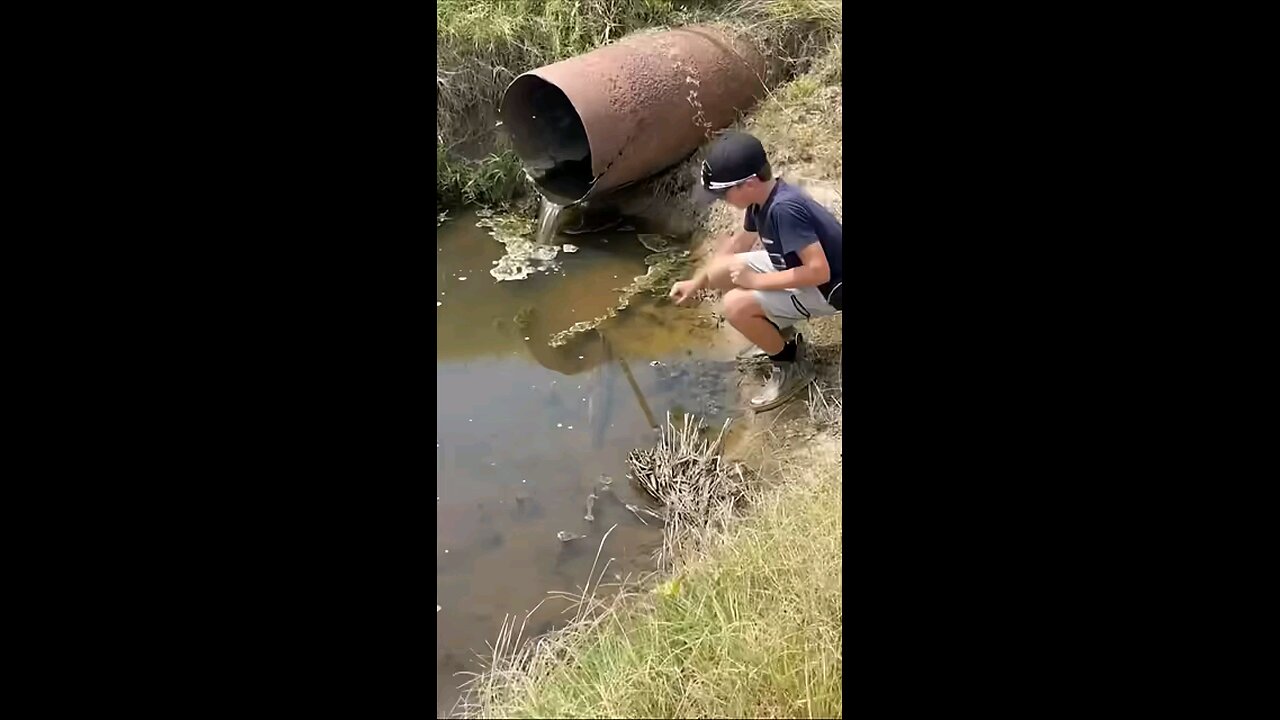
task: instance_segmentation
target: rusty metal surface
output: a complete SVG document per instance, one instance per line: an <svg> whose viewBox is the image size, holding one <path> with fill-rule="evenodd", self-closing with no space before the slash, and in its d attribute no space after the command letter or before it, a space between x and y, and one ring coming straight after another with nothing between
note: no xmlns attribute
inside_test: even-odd
<svg viewBox="0 0 1280 720"><path fill-rule="evenodd" d="M526 80L532 75L560 89L576 111L589 143L591 173L595 179L585 196L594 196L649 176L683 159L711 137L712 132L728 125L763 96L764 58L745 42L708 26L689 27L631 37L612 45L523 74L508 87L500 112L523 160L528 163L534 153L529 139L550 131L537 127L526 98L530 87L546 87Z"/></svg>

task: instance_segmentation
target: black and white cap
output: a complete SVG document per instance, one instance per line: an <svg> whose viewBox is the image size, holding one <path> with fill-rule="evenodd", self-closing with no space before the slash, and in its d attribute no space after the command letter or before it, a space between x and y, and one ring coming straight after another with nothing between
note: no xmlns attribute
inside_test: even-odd
<svg viewBox="0 0 1280 720"><path fill-rule="evenodd" d="M723 193L733 186L746 182L767 165L767 156L761 142L750 134L730 131L715 141L702 165L701 177L703 189L718 195Z"/></svg>

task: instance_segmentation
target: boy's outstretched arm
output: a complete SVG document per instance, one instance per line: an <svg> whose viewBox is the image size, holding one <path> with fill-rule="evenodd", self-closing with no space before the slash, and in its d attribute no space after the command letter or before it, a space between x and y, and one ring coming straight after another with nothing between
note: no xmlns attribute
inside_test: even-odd
<svg viewBox="0 0 1280 720"><path fill-rule="evenodd" d="M724 239L717 245L713 257L713 262L725 258L731 257L735 254L750 251L759 236L756 231L739 230L733 235ZM677 282L670 291L669 297L679 305L688 302L697 291L708 287L708 273L710 263L696 271L691 279Z"/></svg>

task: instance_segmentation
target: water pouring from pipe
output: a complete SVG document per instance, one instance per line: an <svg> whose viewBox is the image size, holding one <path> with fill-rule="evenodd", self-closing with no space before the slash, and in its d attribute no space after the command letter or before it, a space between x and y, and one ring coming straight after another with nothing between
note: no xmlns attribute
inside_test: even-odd
<svg viewBox="0 0 1280 720"><path fill-rule="evenodd" d="M539 245L548 245L558 229L562 211L566 208L542 197L539 209L539 218L535 242Z"/></svg>

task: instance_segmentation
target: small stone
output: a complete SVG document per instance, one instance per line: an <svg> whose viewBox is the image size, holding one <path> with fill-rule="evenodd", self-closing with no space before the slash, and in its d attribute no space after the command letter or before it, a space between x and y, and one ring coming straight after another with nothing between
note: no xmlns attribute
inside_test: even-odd
<svg viewBox="0 0 1280 720"><path fill-rule="evenodd" d="M461 276L463 277L459 277L458 280L463 281L467 280L467 277L465 276Z"/></svg>
<svg viewBox="0 0 1280 720"><path fill-rule="evenodd" d="M437 608L437 612L439 612L443 609L442 608L438 603Z"/></svg>
<svg viewBox="0 0 1280 720"><path fill-rule="evenodd" d="M579 249L577 246L567 243L562 245L562 250L567 253L576 253Z"/></svg>
<svg viewBox="0 0 1280 720"><path fill-rule="evenodd" d="M443 305L443 303L439 301L437 303L437 307L439 307Z"/></svg>

